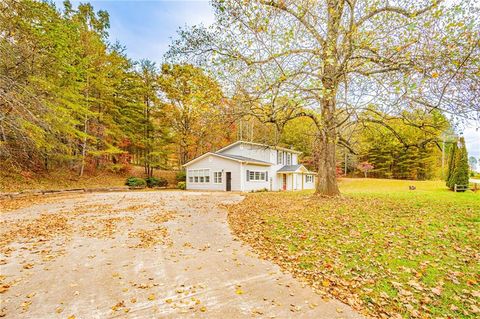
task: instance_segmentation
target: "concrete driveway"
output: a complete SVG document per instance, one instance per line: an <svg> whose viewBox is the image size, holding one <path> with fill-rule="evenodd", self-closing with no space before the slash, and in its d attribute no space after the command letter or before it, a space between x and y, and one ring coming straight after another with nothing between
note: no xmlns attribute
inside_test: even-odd
<svg viewBox="0 0 480 319"><path fill-rule="evenodd" d="M275 264L260 259L246 246L232 236L227 223L226 212L222 205L243 200L240 194L170 191L155 192L129 192L68 195L30 203L25 207L2 212L0 216L0 268L0 316L7 318L170 318L187 317L210 318L362 318L347 306L337 301L325 301L307 286L281 271Z"/></svg>

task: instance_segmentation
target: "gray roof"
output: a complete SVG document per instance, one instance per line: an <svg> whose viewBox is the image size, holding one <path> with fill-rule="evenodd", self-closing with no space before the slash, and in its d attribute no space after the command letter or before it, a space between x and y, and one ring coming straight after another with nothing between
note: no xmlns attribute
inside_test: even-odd
<svg viewBox="0 0 480 319"><path fill-rule="evenodd" d="M304 165L298 164L300 165L286 165L279 169L277 172L294 172L298 170L299 168L303 166Z"/></svg>
<svg viewBox="0 0 480 319"><path fill-rule="evenodd" d="M220 156L221 156L237 160L246 162L263 164L266 165L272 165L272 163L255 159L242 156L238 155L227 154L223 153L214 153L216 154Z"/></svg>

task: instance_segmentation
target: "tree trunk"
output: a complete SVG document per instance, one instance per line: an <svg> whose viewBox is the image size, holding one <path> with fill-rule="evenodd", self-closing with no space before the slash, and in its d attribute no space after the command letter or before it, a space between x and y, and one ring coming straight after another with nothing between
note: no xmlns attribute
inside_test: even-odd
<svg viewBox="0 0 480 319"><path fill-rule="evenodd" d="M83 140L82 149L82 155L81 165L80 169L79 176L82 177L84 173L85 163L86 154L87 148L87 134L88 118L89 117L85 116L84 127L84 133L85 135Z"/></svg>
<svg viewBox="0 0 480 319"><path fill-rule="evenodd" d="M345 2L330 0L327 1L328 9L328 22L327 33L322 54L323 71L322 80L322 97L320 101L321 111L321 123L320 130L318 154L319 161L318 166L318 176L316 186L316 194L327 196L336 196L340 194L338 187L336 176L336 142L337 138L336 133L337 129L336 112L336 96L339 85L339 75L337 50L338 32Z"/></svg>
<svg viewBox="0 0 480 319"><path fill-rule="evenodd" d="M336 142L335 131L332 132L327 129L323 129L320 133L319 141L318 156L319 160L318 167L318 176L316 186L316 194L326 196L336 196L340 194L337 182L336 175Z"/></svg>

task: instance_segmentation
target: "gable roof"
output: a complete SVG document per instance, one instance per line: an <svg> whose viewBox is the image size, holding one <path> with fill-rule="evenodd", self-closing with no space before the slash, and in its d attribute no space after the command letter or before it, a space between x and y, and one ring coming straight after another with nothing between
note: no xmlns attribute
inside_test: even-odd
<svg viewBox="0 0 480 319"><path fill-rule="evenodd" d="M268 162L267 162L237 155L223 154L208 152L194 159L183 165L183 166L187 166L193 163L210 155L242 163L253 164L265 166L270 166L273 164Z"/></svg>
<svg viewBox="0 0 480 319"><path fill-rule="evenodd" d="M286 172L298 172L300 171L304 173L312 174L316 174L315 172L311 172L303 165L300 164L296 165L286 165L280 168L277 172L277 173Z"/></svg>
<svg viewBox="0 0 480 319"><path fill-rule="evenodd" d="M227 157L233 159L239 160L243 162L253 163L257 163L267 165L271 165L273 164L268 162L241 156L237 155L227 154L219 153L221 154L216 153L214 153L223 157Z"/></svg>
<svg viewBox="0 0 480 319"><path fill-rule="evenodd" d="M244 144L256 146L273 149L277 150L290 152L292 153L301 154L302 152L286 148L264 144L251 142L243 141L240 140L240 141L235 142L224 147L217 151L216 153L220 153L233 147L240 144Z"/></svg>

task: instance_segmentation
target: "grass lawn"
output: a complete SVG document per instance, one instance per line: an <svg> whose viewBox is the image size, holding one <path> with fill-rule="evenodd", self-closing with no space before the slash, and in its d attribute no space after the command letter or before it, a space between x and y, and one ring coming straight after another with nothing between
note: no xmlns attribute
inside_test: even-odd
<svg viewBox="0 0 480 319"><path fill-rule="evenodd" d="M318 197L309 192L259 193L249 194L242 203L231 206L229 210L229 222L234 232L250 244L266 258L273 260L287 270L307 281L327 298L333 296L374 317L395 318L478 318L480 314L480 192L453 193L445 188L443 182L437 181L414 182L410 181L363 179L343 179L340 185L343 197L334 199ZM413 191L408 190L408 185L415 185L417 189Z"/></svg>

